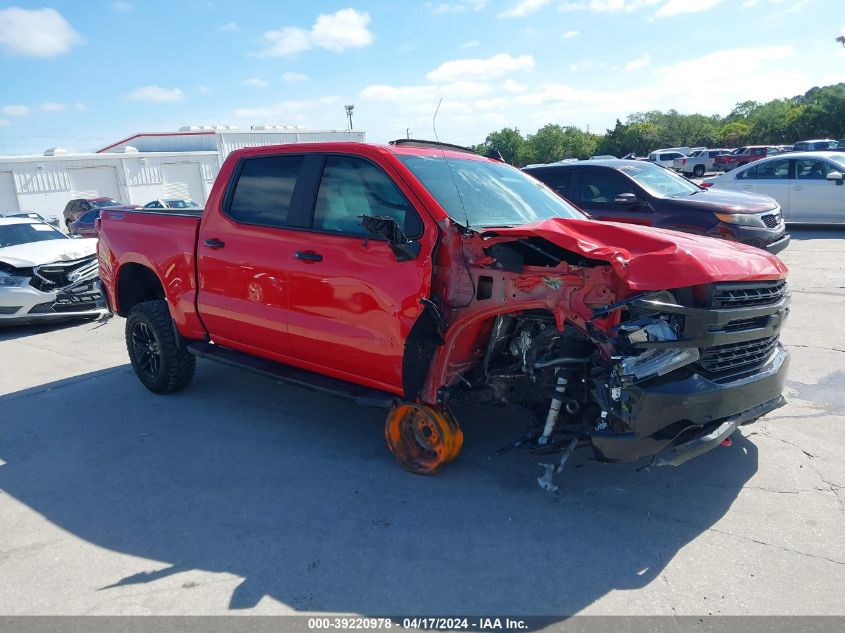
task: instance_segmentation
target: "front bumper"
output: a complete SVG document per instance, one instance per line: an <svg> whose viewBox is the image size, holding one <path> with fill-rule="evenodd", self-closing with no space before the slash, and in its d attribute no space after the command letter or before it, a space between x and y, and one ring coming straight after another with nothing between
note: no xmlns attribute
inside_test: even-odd
<svg viewBox="0 0 845 633"><path fill-rule="evenodd" d="M104 296L97 281L90 282L50 292L43 292L30 286L19 288L0 288L0 326L59 321L80 318L100 317L109 313Z"/></svg>
<svg viewBox="0 0 845 633"><path fill-rule="evenodd" d="M632 462L682 445L695 438L707 435L727 422L735 422L734 426L749 423L782 405L782 391L786 385L789 355L779 344L776 352L764 368L751 376L728 383L716 382L699 373L692 373L680 381L672 375L626 388L631 396L629 417L632 427L639 429L639 433L594 432L591 437L597 460L611 462ZM715 442L694 454L699 454L719 444Z"/></svg>
<svg viewBox="0 0 845 633"><path fill-rule="evenodd" d="M789 245L791 238L786 231L785 225L782 220L775 228L744 226L722 222L718 222L708 231L708 235L716 238L739 242L751 246L776 254L782 251Z"/></svg>
<svg viewBox="0 0 845 633"><path fill-rule="evenodd" d="M698 360L662 375L637 381L623 375L606 399L612 425L590 434L596 455L600 461L631 462L669 450L694 455L711 448L733 431L730 427L751 422L781 405L790 356L777 339L789 313L790 296L783 281L764 282L728 282L711 285L707 298L699 298L705 307L695 307L646 298L637 299L630 305L675 319L682 318L682 329L675 340L639 342L636 347L666 349L698 348ZM678 459L674 454L664 463L680 463L688 458Z"/></svg>

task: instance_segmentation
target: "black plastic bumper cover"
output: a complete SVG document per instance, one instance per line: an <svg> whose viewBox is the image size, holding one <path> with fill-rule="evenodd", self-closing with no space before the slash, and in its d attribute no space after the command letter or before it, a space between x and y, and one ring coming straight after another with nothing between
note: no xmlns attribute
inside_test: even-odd
<svg viewBox="0 0 845 633"><path fill-rule="evenodd" d="M698 448L691 456L695 456L715 446L739 425L751 422L783 404L782 393L786 382L788 366L788 354L779 343L776 352L766 365L750 376L730 382L715 382L698 373L693 373L682 379L665 377L631 386L626 389L631 395L630 425L637 433L594 432L590 437L598 460L612 462L631 462L685 445L690 441L690 431L694 429L693 440L708 437L716 430L722 428L723 434L717 433L718 441L703 440L688 449Z"/></svg>

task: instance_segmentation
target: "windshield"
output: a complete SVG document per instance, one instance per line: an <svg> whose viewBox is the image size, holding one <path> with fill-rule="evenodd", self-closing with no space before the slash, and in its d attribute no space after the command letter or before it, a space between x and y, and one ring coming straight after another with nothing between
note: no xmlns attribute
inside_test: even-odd
<svg viewBox="0 0 845 633"><path fill-rule="evenodd" d="M449 158L442 156L400 155L400 159L426 188L450 217L459 223L471 227L491 227L512 226L554 218L570 218L585 219L584 215L544 185L511 166L503 163L466 159Z"/></svg>
<svg viewBox="0 0 845 633"><path fill-rule="evenodd" d="M59 239L70 239L65 235L47 224L39 223L21 223L17 224L0 225L0 248L4 248L24 244L43 241Z"/></svg>
<svg viewBox="0 0 845 633"><path fill-rule="evenodd" d="M701 191L700 187L673 172L655 165L645 163L641 165L627 165L617 168L622 172L629 176L650 193L659 197L676 197Z"/></svg>
<svg viewBox="0 0 845 633"><path fill-rule="evenodd" d="M121 203L112 199L105 199L101 200L92 200L91 205L98 208L114 206L121 206Z"/></svg>

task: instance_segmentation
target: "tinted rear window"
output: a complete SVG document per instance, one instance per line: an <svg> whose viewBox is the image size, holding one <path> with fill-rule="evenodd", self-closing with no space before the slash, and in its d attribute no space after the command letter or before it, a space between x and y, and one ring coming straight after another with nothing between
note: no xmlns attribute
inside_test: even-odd
<svg viewBox="0 0 845 633"><path fill-rule="evenodd" d="M246 159L241 169L232 199L228 209L228 215L238 222L269 226L286 226L297 178L304 159L300 156L275 156L269 157Z"/></svg>

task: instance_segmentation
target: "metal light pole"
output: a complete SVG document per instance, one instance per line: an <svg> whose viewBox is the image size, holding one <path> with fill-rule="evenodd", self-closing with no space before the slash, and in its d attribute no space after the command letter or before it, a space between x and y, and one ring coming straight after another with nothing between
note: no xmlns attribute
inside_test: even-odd
<svg viewBox="0 0 845 633"><path fill-rule="evenodd" d="M353 115L354 105L346 105L345 108L348 121L348 130L351 131L353 130L352 115Z"/></svg>

